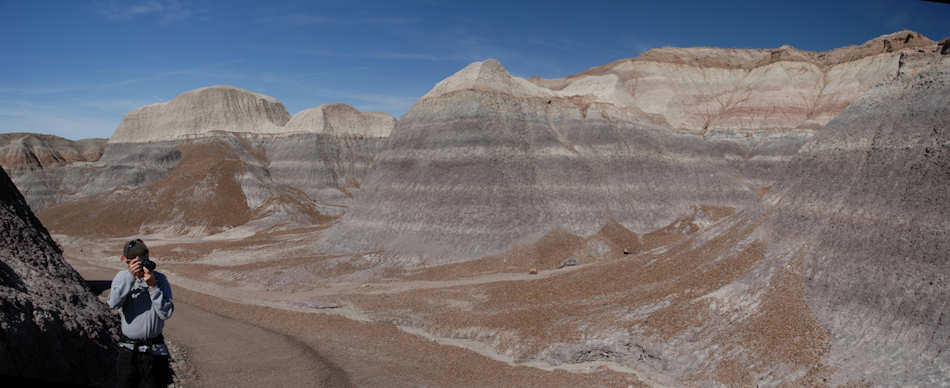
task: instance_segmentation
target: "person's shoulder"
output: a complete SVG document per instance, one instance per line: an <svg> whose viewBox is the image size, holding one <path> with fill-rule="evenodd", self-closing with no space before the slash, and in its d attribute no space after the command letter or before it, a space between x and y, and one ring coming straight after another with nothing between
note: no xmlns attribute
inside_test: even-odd
<svg viewBox="0 0 950 388"><path fill-rule="evenodd" d="M124 280L129 278L132 277L131 272L130 274L128 270L119 270L114 277L114 280Z"/></svg>
<svg viewBox="0 0 950 388"><path fill-rule="evenodd" d="M157 280L163 282L168 282L166 275L158 271L155 271L153 272L156 279Z"/></svg>

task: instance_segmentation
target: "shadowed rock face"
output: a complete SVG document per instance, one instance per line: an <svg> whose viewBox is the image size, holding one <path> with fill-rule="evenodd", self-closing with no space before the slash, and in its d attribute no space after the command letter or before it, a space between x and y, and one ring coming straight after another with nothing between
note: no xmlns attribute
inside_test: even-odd
<svg viewBox="0 0 950 388"><path fill-rule="evenodd" d="M114 377L116 319L100 301L84 286L82 277L62 258L60 249L34 215L13 183L4 171L0 169L0 282L0 374L50 381L66 382L74 384L110 386Z"/></svg>
<svg viewBox="0 0 950 388"><path fill-rule="evenodd" d="M950 328L947 314L950 297L950 260L950 140L950 60L938 56L922 61L920 73L910 72L872 89L827 125L815 139L804 146L787 168L787 177L768 200L776 205L770 221L770 257L801 257L808 263L803 277L809 305L832 335L830 362L839 366L835 383L863 378L889 385L912 385L933 386L946 382L949 365Z"/></svg>
<svg viewBox="0 0 950 388"><path fill-rule="evenodd" d="M215 131L247 132L256 133L278 133L290 117L282 103L271 97L228 86L212 86L185 92L169 102L152 104L135 110L124 117L122 121L109 141L111 143L130 143L173 140L206 136Z"/></svg>

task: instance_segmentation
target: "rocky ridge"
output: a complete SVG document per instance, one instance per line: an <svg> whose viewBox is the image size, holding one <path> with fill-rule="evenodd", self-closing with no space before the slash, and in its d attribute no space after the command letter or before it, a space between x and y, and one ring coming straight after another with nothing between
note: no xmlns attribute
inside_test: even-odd
<svg viewBox="0 0 950 388"><path fill-rule="evenodd" d="M816 54L787 47L771 50L699 49L655 49L637 58L620 61L559 80L513 78L495 59L474 63L435 85L400 119L390 139L390 147L381 153L364 185L370 194L359 198L323 242L342 251L383 250L411 256L472 257L498 253L525 236L539 236L558 226L583 236L593 233L610 218L639 233L657 229L700 204L741 208L749 207L780 178L779 171L815 132L876 83L896 77L906 62L935 53L935 42L915 33L906 31L880 37L861 45Z"/></svg>
<svg viewBox="0 0 950 388"><path fill-rule="evenodd" d="M95 162L103 155L106 139L85 139L74 141L56 136L25 133L9 133L0 135L0 164L12 172L23 170L30 171L36 171L53 167L61 167L69 164L81 162Z"/></svg>
<svg viewBox="0 0 950 388"><path fill-rule="evenodd" d="M0 375L45 381L84 385L107 386L114 382L115 338L118 323L105 305L87 289L80 275L63 259L61 250L32 212L24 199L6 173L0 168L0 272Z"/></svg>
<svg viewBox="0 0 950 388"><path fill-rule="evenodd" d="M552 79L531 78L532 82L562 96L587 95L595 100L635 109L657 116L674 129L705 133L712 131L819 129L874 84L897 73L903 55L935 50L935 42L913 31L903 31L876 38L859 46L851 46L823 52L802 51L789 46L772 49L670 48L651 49L638 57L613 62L566 78Z"/></svg>
<svg viewBox="0 0 950 388"><path fill-rule="evenodd" d="M19 134L3 135L4 166L12 171L12 177L22 188L27 201L42 214L87 215L101 228L82 228L83 221L74 218L53 220L53 228L76 223L79 232L135 234L140 226L137 222L115 223L105 217L110 211L88 213L89 206L133 198L154 204L169 204L171 212L159 211L153 229L191 234L231 228L253 220L268 219L260 225L309 223L339 214L359 189L359 183L394 125L395 119L383 113L364 113L344 104L329 104L305 110L291 118L277 99L228 86L213 86L187 92L166 103L149 105L129 113L110 140L83 140L76 142L47 136ZM173 196L191 204L175 204L157 197L158 193L139 190L163 182L175 182L179 190L187 191L202 184L169 176L183 158L204 152L227 156L222 161L205 160L203 175L212 181L236 182L240 193L234 192L234 205L245 215L224 223L202 218L200 195L189 198ZM188 220L181 225L172 225L174 220ZM195 174L195 165L183 169Z"/></svg>

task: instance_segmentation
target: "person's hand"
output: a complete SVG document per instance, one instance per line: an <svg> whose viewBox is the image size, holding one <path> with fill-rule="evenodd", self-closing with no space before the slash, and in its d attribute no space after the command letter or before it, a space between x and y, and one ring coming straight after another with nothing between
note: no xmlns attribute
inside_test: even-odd
<svg viewBox="0 0 950 388"><path fill-rule="evenodd" d="M142 278L147 284L150 288L154 288L156 285L156 279L153 272L149 270L146 268L141 268L144 272Z"/></svg>
<svg viewBox="0 0 950 388"><path fill-rule="evenodd" d="M142 278L144 269L139 258L135 258L127 261L129 267L129 271L133 276L138 278Z"/></svg>

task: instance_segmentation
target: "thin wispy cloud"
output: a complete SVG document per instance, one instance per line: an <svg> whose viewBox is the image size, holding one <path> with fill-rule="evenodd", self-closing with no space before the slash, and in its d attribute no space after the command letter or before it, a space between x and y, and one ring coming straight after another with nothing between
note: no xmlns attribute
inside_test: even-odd
<svg viewBox="0 0 950 388"><path fill-rule="evenodd" d="M328 49L314 48L299 48L290 50L296 54L322 57L337 58L353 58L376 59L401 60L410 61L429 61L433 62L452 61L462 62L468 60L468 57L456 54L444 55L419 52L376 51L372 52L365 52L361 51L355 52L347 52Z"/></svg>
<svg viewBox="0 0 950 388"><path fill-rule="evenodd" d="M189 3L185 3L179 0L148 0L132 1L107 0L96 3L97 11L102 15L111 20L118 21L124 21L147 16L157 16L162 23L171 23L183 21L205 11L196 9Z"/></svg>
<svg viewBox="0 0 950 388"><path fill-rule="evenodd" d="M399 25L403 25L414 24L423 22L423 18L419 17L402 17L394 16L392 17L368 17L360 19L359 18L359 22L363 24L380 24Z"/></svg>
<svg viewBox="0 0 950 388"><path fill-rule="evenodd" d="M439 61L462 61L466 59L456 55L447 55L443 56L423 53L401 52L374 52L376 53L365 54L364 57L369 57L383 59L403 60L426 61L438 62Z"/></svg>
<svg viewBox="0 0 950 388"><path fill-rule="evenodd" d="M309 25L323 25L327 24L342 25L406 25L420 23L424 20L420 17L379 16L361 17L355 17L315 14L299 12L297 13L287 13L276 15L259 17L254 21L259 24L273 24L302 26Z"/></svg>
<svg viewBox="0 0 950 388"><path fill-rule="evenodd" d="M310 92L317 96L331 99L334 101L345 101L359 110L366 112L384 112L395 115L408 111L420 96L410 96L374 93L353 92L349 90L322 88L311 88Z"/></svg>
<svg viewBox="0 0 950 388"><path fill-rule="evenodd" d="M220 69L226 66L243 62L243 60L230 60L191 67L147 73L140 76L113 81L93 84L79 84L59 86L34 86L12 87L0 87L0 97L28 97L45 96L78 92L87 92L93 90L102 90L122 87L138 83L176 76L185 75L212 75L223 77L240 78L233 75L242 73L232 73Z"/></svg>
<svg viewBox="0 0 950 388"><path fill-rule="evenodd" d="M339 20L325 16L308 14L285 14L275 16L261 17L255 20L256 23L261 24L267 24L298 25L307 25L326 24L339 23Z"/></svg>
<svg viewBox="0 0 950 388"><path fill-rule="evenodd" d="M75 139L94 137L107 138L111 135L121 118L108 114L97 115L86 112L64 112L61 105L46 105L20 102L12 104L8 103L0 104L0 132L17 132L50 133L60 136Z"/></svg>

